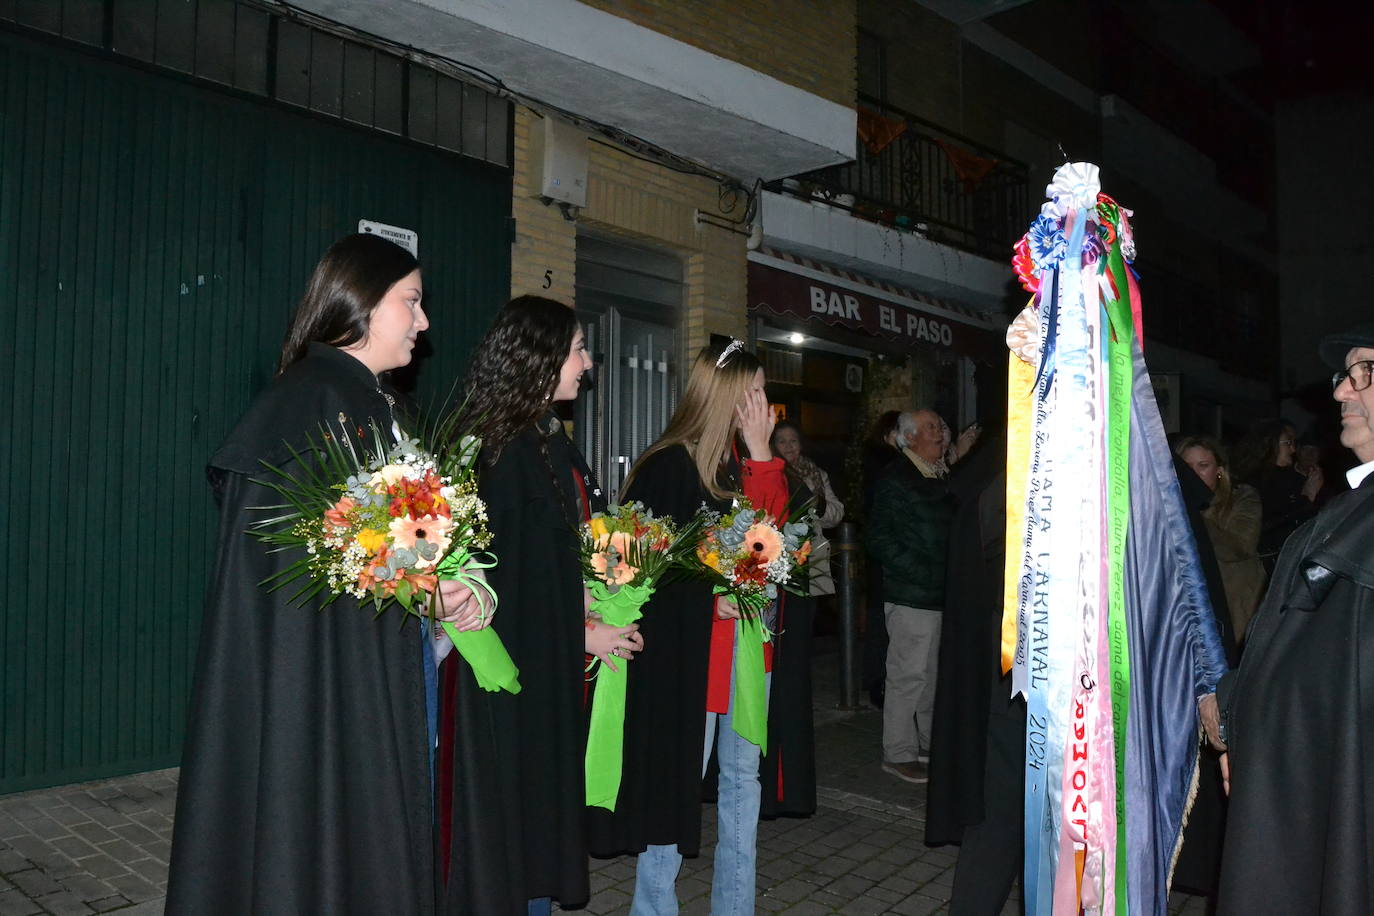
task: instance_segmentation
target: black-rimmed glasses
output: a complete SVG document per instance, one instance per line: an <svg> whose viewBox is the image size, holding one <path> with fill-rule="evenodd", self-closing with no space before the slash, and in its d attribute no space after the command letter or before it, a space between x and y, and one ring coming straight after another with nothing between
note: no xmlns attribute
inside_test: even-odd
<svg viewBox="0 0 1374 916"><path fill-rule="evenodd" d="M1333 390L1348 378L1354 391L1359 391L1369 388L1371 381L1371 371L1374 367L1374 360L1359 360L1342 370L1335 372L1332 377Z"/></svg>

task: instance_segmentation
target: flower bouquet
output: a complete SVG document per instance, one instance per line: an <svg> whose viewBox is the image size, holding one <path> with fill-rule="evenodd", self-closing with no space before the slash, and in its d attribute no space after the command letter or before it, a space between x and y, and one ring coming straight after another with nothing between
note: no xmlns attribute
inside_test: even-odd
<svg viewBox="0 0 1374 916"><path fill-rule="evenodd" d="M693 551L703 523L699 515L683 526L676 526L671 520L658 518L639 502L630 502L593 515L579 530L579 546L584 580L593 597L591 608L606 624L618 627L627 626L642 618L642 609L665 574L682 565L684 556ZM618 672L604 666L596 673L597 687L593 699L585 758L586 804L614 811L621 780L623 760L623 739L627 670L622 666Z"/></svg>
<svg viewBox="0 0 1374 916"><path fill-rule="evenodd" d="M300 582L292 600L302 603L322 594L325 607L343 595L372 601L376 614L393 604L442 626L485 690L519 692L518 672L496 633L489 628L463 632L435 617L441 603L438 580L459 580L473 592L486 616L494 611L498 597L484 579L471 573L494 566L495 558L483 552L490 543L485 504L477 494L475 467L480 441L472 437L459 438L453 447L427 450L413 437L392 443L374 426L370 443L360 427L356 443L341 420L342 436L324 430L318 443L312 441L304 453L292 451L296 472L264 463L273 478L260 482L282 496L284 503L263 509L286 511L256 523L250 532L280 550L300 550L304 556L263 583L273 589Z"/></svg>
<svg viewBox="0 0 1374 916"><path fill-rule="evenodd" d="M734 730L766 753L767 707L763 646L772 636L763 622L764 612L777 597L779 587L801 594L804 588L802 571L810 555L812 532L809 511L795 513L804 521L788 522L779 527L766 511L754 508L747 499L739 499L731 510L723 514L702 509L704 533L689 563L693 571L712 582L714 594L732 599L741 613L736 625L736 652L733 682L734 696Z"/></svg>

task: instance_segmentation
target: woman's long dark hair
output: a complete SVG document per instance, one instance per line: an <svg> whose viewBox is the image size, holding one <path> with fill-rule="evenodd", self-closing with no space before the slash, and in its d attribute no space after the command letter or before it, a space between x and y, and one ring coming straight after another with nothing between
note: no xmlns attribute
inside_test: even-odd
<svg viewBox="0 0 1374 916"><path fill-rule="evenodd" d="M1286 432L1293 429L1292 424L1281 418L1270 418L1257 421L1251 426L1247 434L1237 445L1234 455L1235 472L1238 479L1247 482L1254 481L1278 471L1277 460L1280 440Z"/></svg>
<svg viewBox="0 0 1374 916"><path fill-rule="evenodd" d="M317 264L285 336L277 370L279 374L304 356L310 342L317 342L343 347L358 343L367 333L372 312L393 285L420 267L418 260L405 249L378 236L352 233L332 245Z"/></svg>
<svg viewBox="0 0 1374 916"><path fill-rule="evenodd" d="M465 381L467 399L464 411L467 422L464 428L483 439L484 453L492 462L517 435L540 419L549 407L563 365L569 354L578 325L573 308L545 297L526 295L511 300L503 307L474 354Z"/></svg>

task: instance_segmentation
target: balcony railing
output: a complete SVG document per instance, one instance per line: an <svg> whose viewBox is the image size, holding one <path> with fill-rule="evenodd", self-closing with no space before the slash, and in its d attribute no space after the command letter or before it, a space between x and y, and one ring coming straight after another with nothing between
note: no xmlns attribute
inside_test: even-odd
<svg viewBox="0 0 1374 916"><path fill-rule="evenodd" d="M1027 167L977 143L893 108L862 98L857 159L851 163L822 169L772 183L770 189L850 209L855 215L914 232L930 240L994 258L1010 258L1011 248L1024 232L1034 214L1028 207Z"/></svg>

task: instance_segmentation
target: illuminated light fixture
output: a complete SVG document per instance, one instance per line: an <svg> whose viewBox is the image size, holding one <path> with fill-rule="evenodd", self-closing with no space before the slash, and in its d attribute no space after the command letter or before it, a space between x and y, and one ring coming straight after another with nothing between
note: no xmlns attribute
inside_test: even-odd
<svg viewBox="0 0 1374 916"><path fill-rule="evenodd" d="M805 339L804 335L798 332L789 333L789 343L796 345L803 343Z"/></svg>

